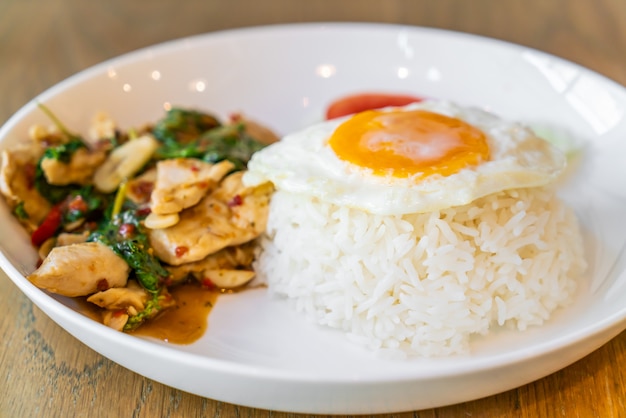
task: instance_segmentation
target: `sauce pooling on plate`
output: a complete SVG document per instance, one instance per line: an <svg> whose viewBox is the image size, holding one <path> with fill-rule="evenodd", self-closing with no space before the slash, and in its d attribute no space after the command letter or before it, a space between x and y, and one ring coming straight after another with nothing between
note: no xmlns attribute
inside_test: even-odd
<svg viewBox="0 0 626 418"><path fill-rule="evenodd" d="M208 326L208 316L221 292L206 290L195 284L191 283L173 287L170 292L176 301L176 306L164 311L152 320L145 323L140 327L130 333L155 338L174 344L190 344L201 338Z"/></svg>
<svg viewBox="0 0 626 418"><path fill-rule="evenodd" d="M187 283L172 288L170 292L177 302L176 306L164 311L160 314L140 327L130 332L130 334L154 338L174 344L186 345L194 343L205 333L208 325L208 316L216 302L222 292L218 290L208 290L195 283ZM102 309L80 297L77 310L97 322L102 322Z"/></svg>

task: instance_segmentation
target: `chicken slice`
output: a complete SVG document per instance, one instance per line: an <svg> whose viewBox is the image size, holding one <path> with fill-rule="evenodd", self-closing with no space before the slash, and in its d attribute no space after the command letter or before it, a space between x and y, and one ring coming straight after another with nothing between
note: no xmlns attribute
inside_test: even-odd
<svg viewBox="0 0 626 418"><path fill-rule="evenodd" d="M266 226L269 209L268 205L273 189L271 183L264 183L256 186L248 187L244 186L242 179L245 171L239 171L224 179L220 186L210 197L216 201L223 204L229 209L230 217L227 217L225 213L218 209L212 216L221 215L228 220L230 224L240 230L249 234L250 238L245 239L242 237L236 238L232 245L238 245L256 238L265 230Z"/></svg>
<svg viewBox="0 0 626 418"><path fill-rule="evenodd" d="M88 143L90 147L95 147L101 139L114 138L116 134L117 125L110 115L104 112L98 112L93 118L89 130L88 135L83 139Z"/></svg>
<svg viewBox="0 0 626 418"><path fill-rule="evenodd" d="M41 167L48 182L53 185L58 185L79 184L84 185L90 183L93 175L97 168L103 163L106 158L106 151L103 149L98 149L90 150L86 148L80 148L73 153L69 163L65 163L55 158L44 158L41 162Z"/></svg>
<svg viewBox="0 0 626 418"><path fill-rule="evenodd" d="M129 315L123 310L119 310L115 311L111 310L104 310L102 314L102 320L103 324L109 327L118 331L123 331L124 327L129 319Z"/></svg>
<svg viewBox="0 0 626 418"><path fill-rule="evenodd" d="M128 310L131 306L135 311L128 313L135 314L144 310L147 302L150 298L150 294L134 280L129 280L126 287L112 288L98 292L88 297L87 301L109 310L116 310L123 309Z"/></svg>
<svg viewBox="0 0 626 418"><path fill-rule="evenodd" d="M79 243L85 243L90 235L89 231L84 231L80 233L68 233L64 232L60 233L57 237L55 246L62 246L74 244Z"/></svg>
<svg viewBox="0 0 626 418"><path fill-rule="evenodd" d="M50 203L43 197L39 193L34 186L34 176L37 159L36 151L24 148L11 151L4 150L0 156L0 192L5 198L11 209L15 208L18 204L22 204L24 211L28 214L27 218L20 218L20 222L30 231L33 231L47 215L51 208Z"/></svg>
<svg viewBox="0 0 626 418"><path fill-rule="evenodd" d="M175 213L179 212L198 203L206 194L212 191L225 175L234 168L234 164L229 161L225 160L215 164L210 164L198 159L188 158L166 159L157 163L157 177L151 197L151 209L153 213L160 215Z"/></svg>
<svg viewBox="0 0 626 418"><path fill-rule="evenodd" d="M98 291L114 287L122 287L126 285L130 268L125 261L106 245L95 242L86 242L57 247L53 248L38 269L27 277L35 286L57 294L72 297L89 295Z"/></svg>
<svg viewBox="0 0 626 418"><path fill-rule="evenodd" d="M254 252L255 246L254 242L249 242L242 245L225 248L215 253L211 254L199 261L184 264L177 266L165 266L170 273L170 278L173 284L178 284L191 276L201 282L206 278L210 278L206 272L208 271L223 270L252 271L251 265L254 259Z"/></svg>
<svg viewBox="0 0 626 418"><path fill-rule="evenodd" d="M52 237L48 239L39 247L38 252L40 259L45 259L54 247L86 242L89 235L89 231L85 231L82 233L61 233L56 237Z"/></svg>
<svg viewBox="0 0 626 418"><path fill-rule="evenodd" d="M168 264L175 265L201 260L207 256L226 247L240 244L253 240L265 230L267 220L269 199L272 190L269 184L246 188L241 181L243 172L239 171L227 176L213 192L204 198L196 205L180 213L180 221L175 225L168 228L148 230L148 235L156 256Z"/></svg>

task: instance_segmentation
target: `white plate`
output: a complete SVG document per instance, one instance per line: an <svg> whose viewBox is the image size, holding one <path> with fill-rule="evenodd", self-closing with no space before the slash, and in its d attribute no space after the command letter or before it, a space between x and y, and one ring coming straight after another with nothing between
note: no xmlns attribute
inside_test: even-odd
<svg viewBox="0 0 626 418"><path fill-rule="evenodd" d="M31 285L23 276L34 269L36 257L25 234L10 215L5 205L0 206L1 250L0 265L23 292L52 319L86 345L123 366L159 382L209 398L253 407L296 412L346 414L392 412L428 408L470 400L514 388L563 368L601 346L624 329L626 290L625 263L626 215L626 89L579 66L527 48L463 34L411 27L362 24L306 24L244 29L179 40L132 53L91 68L55 86L22 108L0 131L1 149L17 142L34 122L47 122L34 101L46 103L70 128L84 132L95 111L106 110L126 128L160 118L167 103L199 107L223 115L240 110L284 133L320 120L328 101L348 93L363 91L405 92L448 99L493 110L501 115L575 136L584 146L584 156L562 189L563 195L575 208L585 225L591 269L576 305L557 315L547 325L521 333L504 332L475 342L473 353L469 356L397 362L382 360L350 344L337 332L316 328L288 310L283 301L270 300L262 289L220 298L209 318L208 332L201 340L188 346L170 345L115 332L73 311L73 300L46 294Z"/></svg>

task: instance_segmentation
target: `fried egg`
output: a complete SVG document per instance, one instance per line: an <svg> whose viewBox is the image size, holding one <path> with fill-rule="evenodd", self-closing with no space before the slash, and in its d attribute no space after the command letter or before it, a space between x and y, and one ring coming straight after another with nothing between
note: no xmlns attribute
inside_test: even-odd
<svg viewBox="0 0 626 418"><path fill-rule="evenodd" d="M489 112L442 101L425 101L407 106L370 110L336 120L324 121L289 135L253 155L243 182L251 186L270 181L277 189L376 214L387 215L429 212L467 204L481 197L509 189L543 186L555 180L566 167L566 156L522 124L505 120Z"/></svg>

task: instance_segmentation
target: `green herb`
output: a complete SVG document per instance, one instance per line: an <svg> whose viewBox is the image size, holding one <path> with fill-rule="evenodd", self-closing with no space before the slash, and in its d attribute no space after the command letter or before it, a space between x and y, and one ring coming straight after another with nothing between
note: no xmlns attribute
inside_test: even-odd
<svg viewBox="0 0 626 418"><path fill-rule="evenodd" d="M51 185L47 180L41 167L41 163L45 157L43 157L39 162L36 167L34 184L36 189L45 199L54 204L61 202L64 199L72 192L78 190L80 186L74 185Z"/></svg>
<svg viewBox="0 0 626 418"><path fill-rule="evenodd" d="M87 147L80 139L72 139L70 142L47 148L37 164L35 175L35 187L42 196L52 203L58 203L74 191L80 189L80 186L71 184L69 185L53 185L48 182L42 167L42 162L46 159L53 159L58 160L66 165L71 161L72 155L79 149Z"/></svg>
<svg viewBox="0 0 626 418"><path fill-rule="evenodd" d="M160 300L163 296L160 295L160 291L152 294L152 299L148 301L144 310L140 312L135 315L130 316L123 328L123 331L131 331L137 328L149 319L155 316L162 308L160 304Z"/></svg>
<svg viewBox="0 0 626 418"><path fill-rule="evenodd" d="M198 136L211 129L222 126L218 119L211 115L193 110L189 110L178 108L173 108L167 112L165 116L156 123L153 129L153 135L164 144L169 146L184 145L195 141Z"/></svg>
<svg viewBox="0 0 626 418"><path fill-rule="evenodd" d="M58 145L47 148L37 164L35 175L35 187L40 194L49 201L54 204L58 203L66 197L73 191L77 190L81 186L71 185L65 185L61 186L49 184L42 168L42 162L46 159L52 159L57 160L67 165L76 151L82 148L87 148L81 137L70 132L56 116L43 104L39 104L40 109L51 119L59 131L64 135L66 142Z"/></svg>
<svg viewBox="0 0 626 418"><path fill-rule="evenodd" d="M221 125L213 116L193 111L185 110L176 108L169 111L166 117L156 124L153 130L153 134L162 144L154 156L158 159L181 158L198 158L208 162L213 163L226 159L234 163L236 169L244 169L252 154L265 146L248 135L243 124Z"/></svg>
<svg viewBox="0 0 626 418"><path fill-rule="evenodd" d="M60 120L49 108L42 104L38 102L38 107L48 116L57 128L66 138L70 143L75 140L79 140L81 143L83 139L79 136L70 132Z"/></svg>
<svg viewBox="0 0 626 418"><path fill-rule="evenodd" d="M245 168L253 153L257 152L265 146L246 134L244 125L239 123L214 129L205 133L199 140L199 147L203 152L202 159L212 163L227 159L235 164L236 169L241 169Z"/></svg>
<svg viewBox="0 0 626 418"><path fill-rule="evenodd" d="M140 211L127 201L127 207L123 208L120 213L111 218L107 217L101 222L97 230L91 233L87 240L100 242L108 246L117 254L126 261L133 271L139 283L147 290L151 292L157 292L162 284L170 274L152 253L146 232L141 222L145 217Z"/></svg>
<svg viewBox="0 0 626 418"><path fill-rule="evenodd" d="M83 141L79 138L72 138L69 142L65 143L55 146L47 148L44 153L41 160L46 159L52 159L57 160L65 164L69 164L74 153L78 150L82 148L87 148Z"/></svg>
<svg viewBox="0 0 626 418"><path fill-rule="evenodd" d="M29 216L25 209L24 205L24 201L20 201L13 210L14 215L20 220L25 220L29 219Z"/></svg>

